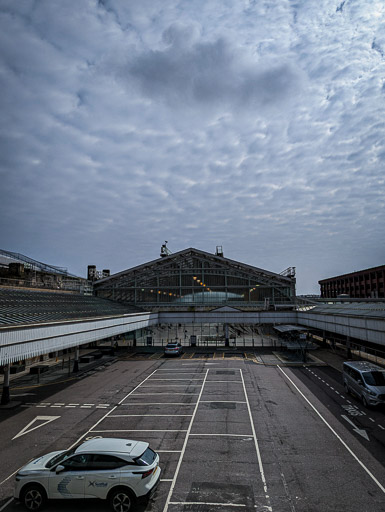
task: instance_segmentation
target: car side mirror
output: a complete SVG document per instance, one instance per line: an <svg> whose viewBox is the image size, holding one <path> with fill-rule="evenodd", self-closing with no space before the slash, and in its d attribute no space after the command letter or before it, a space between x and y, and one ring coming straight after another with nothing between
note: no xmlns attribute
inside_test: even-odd
<svg viewBox="0 0 385 512"><path fill-rule="evenodd" d="M358 381L358 384L361 386L363 386L363 382L360 378Z"/></svg>
<svg viewBox="0 0 385 512"><path fill-rule="evenodd" d="M63 471L64 469L65 471L65 467L64 466L59 464L60 465L56 466L55 471L57 474Z"/></svg>

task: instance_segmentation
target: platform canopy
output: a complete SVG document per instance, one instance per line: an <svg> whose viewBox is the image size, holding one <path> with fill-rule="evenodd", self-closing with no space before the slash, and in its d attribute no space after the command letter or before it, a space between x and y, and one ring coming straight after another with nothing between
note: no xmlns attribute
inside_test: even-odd
<svg viewBox="0 0 385 512"><path fill-rule="evenodd" d="M192 248L189 248L118 273L95 282L94 289L97 296L122 302L148 307L199 305L227 305L238 306L262 304L294 304L295 294L295 275L282 275L216 255Z"/></svg>
<svg viewBox="0 0 385 512"><path fill-rule="evenodd" d="M290 332L290 333L298 331L307 331L308 329L304 327L302 327L298 325L277 325L273 327L278 331L284 333Z"/></svg>

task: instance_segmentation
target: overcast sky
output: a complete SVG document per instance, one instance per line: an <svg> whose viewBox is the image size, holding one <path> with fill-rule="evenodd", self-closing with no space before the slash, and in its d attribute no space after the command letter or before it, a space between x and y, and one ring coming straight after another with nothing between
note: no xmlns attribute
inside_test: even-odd
<svg viewBox="0 0 385 512"><path fill-rule="evenodd" d="M297 267L297 293L319 293L319 279L385 264L384 226L385 214L385 4L383 0L33 0L0 0L0 130L1 193L0 202L0 248L21 253L46 263L68 267L68 271L85 277L88 263L115 273L158 257L164 239L173 253L191 246L214 254L217 245L223 245L224 256L277 273L289 266Z"/></svg>

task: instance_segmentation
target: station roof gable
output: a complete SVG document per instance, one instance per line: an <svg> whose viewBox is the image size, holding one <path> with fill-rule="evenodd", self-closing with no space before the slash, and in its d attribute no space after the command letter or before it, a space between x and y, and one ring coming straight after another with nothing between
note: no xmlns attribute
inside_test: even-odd
<svg viewBox="0 0 385 512"><path fill-rule="evenodd" d="M280 286L290 286L293 282L293 278L274 273L260 268L199 250L194 248L190 248L178 252L120 272L95 282L94 287L103 287L104 284L109 285L114 281L132 277L139 274L146 274L157 273L161 271L166 274L168 270L193 268L198 260L202 265L206 262L208 267L229 270L241 276L249 276L267 285Z"/></svg>

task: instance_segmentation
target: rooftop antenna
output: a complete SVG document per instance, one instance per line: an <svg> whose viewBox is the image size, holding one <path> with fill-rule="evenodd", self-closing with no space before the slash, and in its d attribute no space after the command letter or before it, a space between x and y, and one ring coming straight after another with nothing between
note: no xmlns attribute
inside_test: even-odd
<svg viewBox="0 0 385 512"><path fill-rule="evenodd" d="M172 252L168 249L167 245L168 241L164 241L166 242L163 244L162 243L160 255L161 257L165 257L172 254Z"/></svg>

